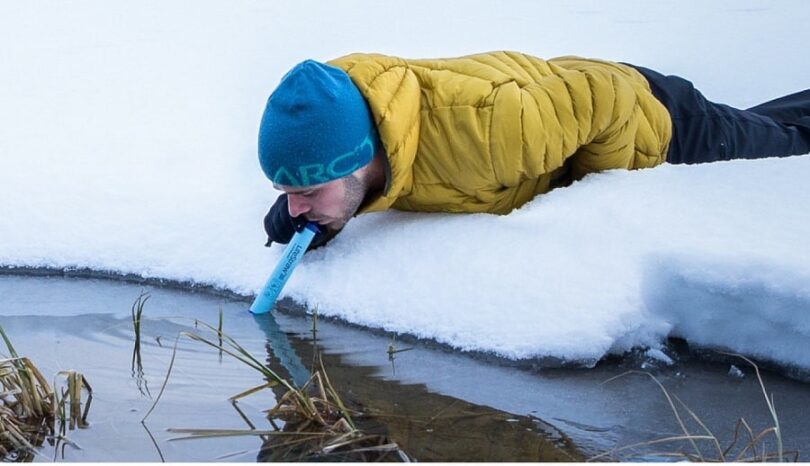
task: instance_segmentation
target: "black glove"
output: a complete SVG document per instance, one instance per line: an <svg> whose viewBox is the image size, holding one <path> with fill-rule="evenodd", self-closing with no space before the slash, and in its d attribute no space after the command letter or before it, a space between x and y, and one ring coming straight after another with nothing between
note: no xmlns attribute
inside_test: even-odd
<svg viewBox="0 0 810 466"><path fill-rule="evenodd" d="M270 247L273 242L283 244L289 243L295 233L301 231L305 227L308 222L303 216L293 217L290 216L288 206L288 197L286 193L279 196L264 218L264 228L268 236L268 240L265 246ZM319 231L315 236L308 249L311 250L324 245L336 235L339 231L331 232L319 225Z"/></svg>
<svg viewBox="0 0 810 466"><path fill-rule="evenodd" d="M295 233L302 230L307 222L303 216L291 217L289 213L287 194L282 194L277 199L264 218L264 228L268 236L268 242L264 245L268 247L274 242L287 245Z"/></svg>

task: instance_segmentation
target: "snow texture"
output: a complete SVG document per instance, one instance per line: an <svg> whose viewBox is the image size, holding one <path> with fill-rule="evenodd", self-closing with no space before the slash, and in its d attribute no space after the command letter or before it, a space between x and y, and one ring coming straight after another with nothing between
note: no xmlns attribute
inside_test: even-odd
<svg viewBox="0 0 810 466"><path fill-rule="evenodd" d="M282 253L280 248L265 249L261 219L278 194L263 177L256 159L257 130L266 97L289 67L306 58L324 60L355 51L373 51L409 57L451 56L497 49L518 50L544 57L573 54L635 63L691 79L709 98L744 108L807 87L810 67L804 44L810 43L810 3L754 1L517 1L504 5L483 1L411 2L215 1L53 1L0 3L0 199L0 266L83 267L208 284L247 294L257 292ZM787 366L810 369L810 156L602 173L540 197L507 216L386 212L358 217L327 247L306 255L284 294L319 311L357 324L434 339L462 350L487 352L514 359L545 357L590 363L607 354L641 346L657 350L667 335L679 336L698 346L731 350Z"/></svg>

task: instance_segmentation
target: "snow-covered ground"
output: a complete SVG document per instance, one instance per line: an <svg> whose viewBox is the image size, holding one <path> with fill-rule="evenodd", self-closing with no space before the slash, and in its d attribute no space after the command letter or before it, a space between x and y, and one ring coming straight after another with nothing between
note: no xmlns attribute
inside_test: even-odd
<svg viewBox="0 0 810 466"><path fill-rule="evenodd" d="M257 292L280 256L281 248L265 249L261 219L277 195L259 170L256 154L257 129L267 96L288 68L307 57L323 60L358 50L411 57L451 56L497 49L518 50L544 57L572 54L631 62L692 79L709 98L743 107L809 87L810 4L803 0L655 1L350 1L164 1L56 1L0 2L0 253L0 265L93 268L216 285L242 293ZM356 218L330 246L307 255L285 291L292 298L355 323L432 338L461 349L491 352L510 358L552 357L588 361L638 345L656 347L667 334L679 335L698 345L724 348L809 370L810 360L810 156L776 160L742 161L687 167L670 165L639 172L607 172L538 198L508 216L415 214L390 211Z"/></svg>

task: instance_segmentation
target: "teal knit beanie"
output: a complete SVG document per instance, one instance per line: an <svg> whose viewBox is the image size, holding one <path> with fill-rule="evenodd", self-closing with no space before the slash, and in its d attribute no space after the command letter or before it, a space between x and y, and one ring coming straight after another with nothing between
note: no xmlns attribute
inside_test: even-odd
<svg viewBox="0 0 810 466"><path fill-rule="evenodd" d="M325 183L348 175L369 163L373 158L378 142L377 130L366 102L347 74L339 68L311 60L307 60L297 65L284 76L275 91L269 97L261 122L259 136L259 160L264 174L275 184L287 186L302 187Z"/></svg>

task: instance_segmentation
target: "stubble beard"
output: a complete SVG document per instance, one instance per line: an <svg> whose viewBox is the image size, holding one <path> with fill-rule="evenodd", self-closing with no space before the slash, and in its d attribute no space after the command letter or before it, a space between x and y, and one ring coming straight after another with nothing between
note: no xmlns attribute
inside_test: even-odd
<svg viewBox="0 0 810 466"><path fill-rule="evenodd" d="M367 181L356 174L352 174L344 179L344 186L345 194L344 207L339 218L337 219L328 226L328 229L336 231L342 229L345 225L356 213L363 202L368 189L368 185Z"/></svg>

